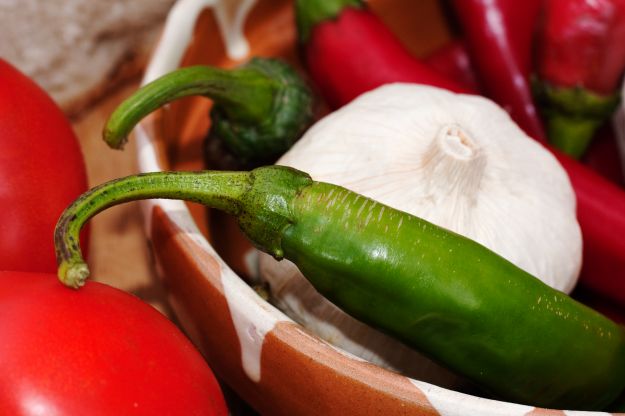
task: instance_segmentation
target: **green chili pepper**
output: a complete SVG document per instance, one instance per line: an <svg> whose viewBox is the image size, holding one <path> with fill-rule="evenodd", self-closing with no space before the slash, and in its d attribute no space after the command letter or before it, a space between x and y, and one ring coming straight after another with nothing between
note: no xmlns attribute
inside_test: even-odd
<svg viewBox="0 0 625 416"><path fill-rule="evenodd" d="M187 96L206 96L215 102L211 111L211 127L208 140L222 143L238 162L241 167L251 167L273 162L292 146L313 120L313 104L312 93L292 67L278 60L266 58L255 58L239 68L229 70L207 66L193 66L174 71L144 86L122 103L111 116L104 129L104 139L111 148L122 148L131 130L146 115L167 103Z"/></svg>
<svg viewBox="0 0 625 416"><path fill-rule="evenodd" d="M132 176L107 183L84 194L65 211L58 223L55 236L60 280L72 287L80 287L89 273L79 251L78 231L89 218L107 207L131 200L150 198L174 198L198 202L227 212L237 217L241 228L257 247L279 259L291 259L319 291L348 313L402 340L453 370L472 379L496 397L539 406L580 409L600 409L612 402L625 387L625 332L623 328L596 312L545 284L474 241L335 185L313 181L307 174L290 168L272 166L259 168L249 172L225 172L221 171L154 173Z"/></svg>

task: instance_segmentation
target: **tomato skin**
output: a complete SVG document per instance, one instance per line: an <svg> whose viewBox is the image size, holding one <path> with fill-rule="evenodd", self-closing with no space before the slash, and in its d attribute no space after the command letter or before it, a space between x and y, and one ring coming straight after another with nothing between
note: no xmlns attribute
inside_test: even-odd
<svg viewBox="0 0 625 416"><path fill-rule="evenodd" d="M5 61L0 61L0 269L11 270L55 272L56 268L53 241L53 233L56 222L66 206L87 189L87 178L84 161L78 141L67 118L56 104L38 85Z"/></svg>
<svg viewBox="0 0 625 416"><path fill-rule="evenodd" d="M64 287L53 274L14 272L0 272L0 390L0 414L15 415L48 415L53 416L86 414L91 415L201 415L228 416L225 402L214 375L200 354L177 328L154 308L131 295L106 285L91 281L78 291Z"/></svg>

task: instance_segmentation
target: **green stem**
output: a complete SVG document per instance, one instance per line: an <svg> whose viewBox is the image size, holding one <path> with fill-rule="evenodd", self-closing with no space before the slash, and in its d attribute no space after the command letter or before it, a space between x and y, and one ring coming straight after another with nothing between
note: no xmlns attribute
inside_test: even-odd
<svg viewBox="0 0 625 416"><path fill-rule="evenodd" d="M189 67L174 71L141 88L118 107L107 122L103 133L105 141L113 148L121 148L133 128L143 117L165 104L183 97L199 95L211 98L215 102L210 111L211 125L209 139L223 145L230 157L237 162L237 169L245 169L274 163L276 159L286 152L312 122L314 102L312 93L297 71L285 62L270 58L253 58L242 67L227 70L206 66Z"/></svg>
<svg viewBox="0 0 625 416"><path fill-rule="evenodd" d="M579 158L584 154L596 131L611 115L620 101L620 95L618 91L608 95L600 95L580 86L572 87L560 87L538 79L533 79L533 91L547 126L549 141L557 148L575 158Z"/></svg>
<svg viewBox="0 0 625 416"><path fill-rule="evenodd" d="M106 208L130 201L155 198L180 199L201 203L237 215L240 209L240 199L250 186L250 172L243 172L203 171L205 172L157 172L131 176L111 181L94 188L75 200L62 214L55 229L55 241L59 278L66 285L76 288L81 287L90 273L83 259L79 244L79 233L84 224L92 217Z"/></svg>
<svg viewBox="0 0 625 416"><path fill-rule="evenodd" d="M221 109L233 120L254 123L260 123L271 116L274 109L274 99L279 86L275 80L253 67L243 67L228 70L207 66L195 66L181 69L170 73L144 86L117 108L111 116L104 129L103 136L108 145L113 148L121 148L127 140L128 134L142 118L165 104L184 97L193 96L204 96L210 98L220 105Z"/></svg>
<svg viewBox="0 0 625 416"><path fill-rule="evenodd" d="M56 226L54 238L55 243L59 278L65 285L75 288L82 286L90 273L79 248L79 231L91 217L107 208L130 201L146 199L179 199L202 204L236 216L240 226L249 239L260 249L278 258L283 256L281 242L283 231L294 222L290 204L303 189L313 183L309 175L291 168L280 166L265 166L246 172L207 171L195 172L156 172L130 176L105 183L86 192L77 199L63 212Z"/></svg>
<svg viewBox="0 0 625 416"><path fill-rule="evenodd" d="M591 142L596 131L603 123L602 119L581 118L569 116L565 114L551 113L547 119L547 130L550 143L563 152L576 159L578 159L583 156Z"/></svg>
<svg viewBox="0 0 625 416"><path fill-rule="evenodd" d="M298 30L298 36L300 43L306 43L310 37L313 27L324 21L336 19L346 7L351 7L360 8L364 7L362 0L296 0L295 4L296 22Z"/></svg>

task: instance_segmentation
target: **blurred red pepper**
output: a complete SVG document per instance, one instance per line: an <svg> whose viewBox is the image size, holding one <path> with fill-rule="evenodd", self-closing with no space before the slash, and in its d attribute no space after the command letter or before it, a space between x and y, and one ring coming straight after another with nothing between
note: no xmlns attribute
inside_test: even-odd
<svg viewBox="0 0 625 416"><path fill-rule="evenodd" d="M296 13L299 37L308 71L312 79L330 106L336 108L365 92L390 82L403 82L422 83L458 92L469 92L458 83L440 74L413 56L384 24L359 0L296 0Z"/></svg>
<svg viewBox="0 0 625 416"><path fill-rule="evenodd" d="M615 184L568 156L559 152L553 152L568 173L577 197L577 216L582 230L584 251L582 273L580 279L581 283L597 292L625 305L625 237L625 192Z"/></svg>
<svg viewBox="0 0 625 416"><path fill-rule="evenodd" d="M580 157L586 149L595 131L613 112L619 100L619 85L625 66L625 0L546 0L544 20L539 30L536 94L547 122L549 139L554 145L573 157Z"/></svg>
<svg viewBox="0 0 625 416"><path fill-rule="evenodd" d="M530 76L532 69L532 43L543 0L452 0L451 4L455 12L455 16L463 31L469 53L480 83L487 95L507 110L515 121L529 136L542 141L546 140L543 126L534 104L530 82Z"/></svg>
<svg viewBox="0 0 625 416"><path fill-rule="evenodd" d="M430 78L431 71L421 78L421 66L409 76L413 66L398 67L391 70L381 69L383 76L376 73L377 67L353 68L350 62L357 61L362 51L367 50L366 54L371 62L377 62L384 66L399 66L403 60L390 64L385 62L384 44L389 40L389 30L369 12L363 9L353 10L348 6L335 5L334 12L310 21L305 25L300 23L299 28L308 30L302 36L303 46L307 48L314 44L314 54L307 52L309 70L315 81L319 83L319 76L325 74L331 81L325 83L321 91L325 98L332 100L334 106L344 105L356 96L372 88L383 79L387 82L405 81L431 85L429 81L433 78L435 87L451 83L453 91L464 90L451 81L445 82L443 74ZM621 236L625 235L625 192L587 167L559 152L553 151L571 178L578 202L578 217L584 237L584 265L581 283L606 296L625 305L625 239ZM360 24L368 26L368 36L345 43L340 37L343 32L349 38L353 38L352 25L357 28ZM297 0L295 13L310 12L316 2L311 0ZM401 73L404 78L392 79L392 73ZM380 39L376 41L376 34L380 29ZM355 23L359 16L366 16ZM332 72L339 68L338 75ZM332 57L328 61L321 58ZM345 15L352 15L345 20ZM326 48L332 53L327 53Z"/></svg>
<svg viewBox="0 0 625 416"><path fill-rule="evenodd" d="M613 128L608 124L601 128L595 135L591 144L581 160L586 165L602 176L620 186L625 187L625 174L619 152L618 146Z"/></svg>
<svg viewBox="0 0 625 416"><path fill-rule="evenodd" d="M67 118L51 98L35 83L8 63L0 59L0 156L0 238L0 270L13 270L37 272L56 272L56 264L53 235L56 222L66 206L87 189L87 180L85 167L78 141Z"/></svg>
<svg viewBox="0 0 625 416"><path fill-rule="evenodd" d="M423 62L441 74L463 85L467 90L476 91L481 90L464 41L456 39L435 50L423 58Z"/></svg>

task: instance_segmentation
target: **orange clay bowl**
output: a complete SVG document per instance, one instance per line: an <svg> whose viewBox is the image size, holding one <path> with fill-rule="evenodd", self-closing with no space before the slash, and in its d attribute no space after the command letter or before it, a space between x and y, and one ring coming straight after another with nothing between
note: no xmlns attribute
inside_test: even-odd
<svg viewBox="0 0 625 416"><path fill-rule="evenodd" d="M218 376L257 411L265 415L481 415L558 415L601 414L548 410L476 397L446 389L394 373L345 353L310 333L262 298L241 278L250 272L251 248L231 222L218 215L208 215L204 207L177 201L156 200L144 202L147 230L171 305L182 328L201 351ZM215 8L207 7L218 1L204 0L179 0L172 10L144 78L144 83L180 66L207 64L228 67L235 65L254 55L281 57L300 68L295 45L295 31L292 2L284 0L229 0ZM190 98L172 104L152 114L137 127L135 134L141 171L202 169L202 142L209 127L210 100L201 98ZM436 0L369 0L370 6L418 56L445 43L450 37L441 8Z"/></svg>

